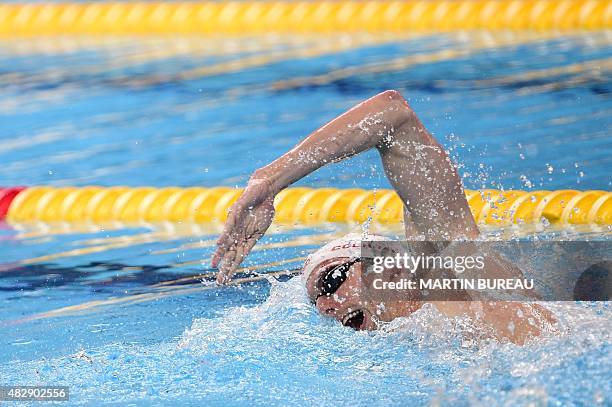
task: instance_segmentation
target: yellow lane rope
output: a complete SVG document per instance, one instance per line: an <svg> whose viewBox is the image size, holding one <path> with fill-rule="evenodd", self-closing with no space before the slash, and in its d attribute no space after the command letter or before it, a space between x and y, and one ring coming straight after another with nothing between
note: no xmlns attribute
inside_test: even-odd
<svg viewBox="0 0 612 407"><path fill-rule="evenodd" d="M30 187L21 192L11 201L6 220L10 223L49 222L91 222L95 223L112 222L138 223L145 222L205 223L225 220L230 206L238 197L242 190L226 187L200 188L168 188L88 187L76 188ZM466 195L474 216L479 223L500 226L515 224L531 224L545 221L558 224L589 224L612 225L612 192L594 190L588 191L567 190L549 191L531 191L467 190ZM275 220L280 223L306 225L329 222L350 223L370 220L385 224L395 224L402 221L403 211L402 203L393 190L368 191L359 189L309 188L289 188L280 192L275 199L276 215Z"/></svg>
<svg viewBox="0 0 612 407"><path fill-rule="evenodd" d="M0 4L0 36L64 35L69 34L111 34L116 35L151 34L256 34L269 32L288 33L371 32L432 32L479 29L544 30L609 29L612 25L612 3L608 0L422 0L418 1L297 1L161 2L114 2L92 3Z"/></svg>

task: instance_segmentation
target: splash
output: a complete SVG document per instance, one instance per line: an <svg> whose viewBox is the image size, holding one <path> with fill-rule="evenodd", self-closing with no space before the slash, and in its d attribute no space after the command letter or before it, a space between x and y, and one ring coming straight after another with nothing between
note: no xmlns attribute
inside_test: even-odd
<svg viewBox="0 0 612 407"><path fill-rule="evenodd" d="M263 403L281 405L301 403L316 404L327 402L356 405L408 404L412 405L470 403L497 405L531 402L604 404L610 400L609 368L612 364L610 344L611 322L609 304L552 303L547 304L561 319L561 333L533 340L524 347L484 340L465 341L466 334L472 327L469 323L451 320L442 316L433 306L426 306L409 317L396 319L375 332L356 332L320 315L309 302L297 278L283 283L272 281L269 298L258 306L229 308L216 317L196 319L176 340L148 345L117 343L94 349L85 349L73 355L27 362L12 362L0 367L0 376L14 383L66 383L71 386L72 402L87 404L102 400L115 403L147 404L173 401L218 403L230 401L237 404ZM580 369L580 381L572 373Z"/></svg>

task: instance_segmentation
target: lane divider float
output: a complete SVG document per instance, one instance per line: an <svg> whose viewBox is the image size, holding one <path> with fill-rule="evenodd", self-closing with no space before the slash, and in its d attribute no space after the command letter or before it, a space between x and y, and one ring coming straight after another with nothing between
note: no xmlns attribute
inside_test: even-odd
<svg viewBox="0 0 612 407"><path fill-rule="evenodd" d="M0 36L77 35L163 35L186 34L209 35L248 35L270 33L286 33L309 34L340 32L413 32L426 33L462 30L598 30L612 28L612 2L608 0L423 0L394 1L325 0L321 1L267 1L143 2L37 3L0 3Z"/></svg>
<svg viewBox="0 0 612 407"><path fill-rule="evenodd" d="M221 222L226 219L228 209L241 194L242 189L223 187L204 188L100 187L96 186L78 187L58 187L36 186L32 187L17 187L0 189L0 219L12 224L37 222L96 223L114 222L133 223L154 223L158 222L191 223ZM599 190L515 191L485 190L466 190L466 197L477 223L501 226L538 223L612 225L612 192ZM329 222L346 223L363 222L369 219L384 224L401 223L403 216L403 206L401 200L393 190L379 190L373 191L358 189L312 188L297 187L284 189L275 197L276 222L305 225Z"/></svg>

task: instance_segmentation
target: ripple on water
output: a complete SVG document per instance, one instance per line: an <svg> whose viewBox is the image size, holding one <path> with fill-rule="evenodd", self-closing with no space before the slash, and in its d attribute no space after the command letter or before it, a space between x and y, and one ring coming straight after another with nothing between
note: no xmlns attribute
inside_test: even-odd
<svg viewBox="0 0 612 407"><path fill-rule="evenodd" d="M461 334L463 329L442 316L432 307L427 307L407 318L397 319L376 333L356 332L320 316L309 303L297 279L282 283L274 283L268 300L258 306L233 308L216 318L194 320L191 327L174 341L151 345L117 343L94 349L84 350L72 356L37 360L25 363L13 362L0 367L1 377L11 377L14 383L65 383L71 386L73 401L86 403L102 399L114 402L144 404L164 400L220 402L230 400L239 404L258 402L285 404L334 402L360 405L373 404L405 404L424 405L438 401L444 404L479 402L494 405L535 402L552 402L577 403L587 401L604 404L610 400L609 370L611 365L609 304L547 303L561 319L561 335L536 340L523 347L495 342L465 343Z"/></svg>

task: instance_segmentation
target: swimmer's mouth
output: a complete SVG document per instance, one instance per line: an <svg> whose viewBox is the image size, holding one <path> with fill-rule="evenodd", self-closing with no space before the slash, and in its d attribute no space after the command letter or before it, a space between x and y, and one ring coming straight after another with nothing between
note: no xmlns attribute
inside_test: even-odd
<svg viewBox="0 0 612 407"><path fill-rule="evenodd" d="M365 313L361 310L357 310L347 314L342 320L342 325L352 328L356 330L361 330L365 329Z"/></svg>

